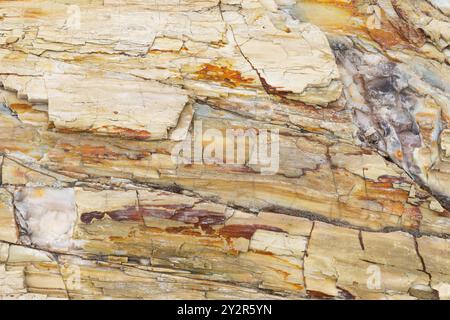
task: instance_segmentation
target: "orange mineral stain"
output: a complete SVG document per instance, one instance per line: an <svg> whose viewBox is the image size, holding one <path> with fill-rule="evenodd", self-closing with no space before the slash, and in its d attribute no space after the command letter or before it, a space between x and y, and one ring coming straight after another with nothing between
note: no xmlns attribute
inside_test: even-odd
<svg viewBox="0 0 450 320"><path fill-rule="evenodd" d="M305 0L301 1L298 1L296 7L296 14L302 21L306 21L315 24L325 31L333 31L331 32L341 31L345 33L350 32L360 31L363 26L364 20L360 18L356 8L355 8L351 2L345 1L324 1Z"/></svg>
<svg viewBox="0 0 450 320"><path fill-rule="evenodd" d="M43 197L45 194L45 189L41 188L37 188L33 189L33 196L37 198Z"/></svg>
<svg viewBox="0 0 450 320"><path fill-rule="evenodd" d="M30 104L24 103L11 103L9 107L13 110L19 113L32 110L32 106Z"/></svg>
<svg viewBox="0 0 450 320"><path fill-rule="evenodd" d="M239 86L243 84L248 84L252 83L254 79L245 77L242 76L241 72L229 68L225 66L219 66L206 63L202 65L200 69L196 73L196 80L205 80L217 82L229 87L235 87Z"/></svg>
<svg viewBox="0 0 450 320"><path fill-rule="evenodd" d="M373 40L379 44L383 49L389 49L398 44L400 44L404 43L404 41L398 33L391 27L392 28L387 28L385 24L383 24L382 29L369 29L369 34Z"/></svg>
<svg viewBox="0 0 450 320"><path fill-rule="evenodd" d="M401 150L397 150L395 153L395 157L400 160L404 159L403 158L403 152Z"/></svg>
<svg viewBox="0 0 450 320"><path fill-rule="evenodd" d="M24 10L23 15L24 18L38 18L44 15L44 11L38 8L28 8Z"/></svg>
<svg viewBox="0 0 450 320"><path fill-rule="evenodd" d="M372 14L364 9L366 7L358 7L357 1L337 0L301 0L297 2L295 14L303 21L308 21L320 27L323 31L336 33L358 35L364 38L371 39L381 46L384 49L388 49L399 44L404 45L408 44L402 37L398 30L391 25L383 11L381 13L380 28L369 28L367 22Z"/></svg>

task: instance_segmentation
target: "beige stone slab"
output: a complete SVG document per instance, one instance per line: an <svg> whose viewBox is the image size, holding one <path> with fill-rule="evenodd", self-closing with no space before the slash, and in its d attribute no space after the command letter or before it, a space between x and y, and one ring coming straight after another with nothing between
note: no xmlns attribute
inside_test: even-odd
<svg viewBox="0 0 450 320"><path fill-rule="evenodd" d="M176 127L181 113L188 101L186 94L181 90L154 82L145 81L94 77L76 77L64 75L53 75L45 79L49 94L49 120L60 130L93 132L102 135L115 135L142 140L167 138L170 130Z"/></svg>
<svg viewBox="0 0 450 320"><path fill-rule="evenodd" d="M279 255L302 256L305 250L307 242L307 238L300 236L292 236L278 232L269 231L265 230L256 230L251 239L249 249L254 250L268 252Z"/></svg>
<svg viewBox="0 0 450 320"><path fill-rule="evenodd" d="M0 188L0 240L8 242L13 243L17 242L18 238L18 231L16 225L14 214L13 199L11 194L4 188Z"/></svg>

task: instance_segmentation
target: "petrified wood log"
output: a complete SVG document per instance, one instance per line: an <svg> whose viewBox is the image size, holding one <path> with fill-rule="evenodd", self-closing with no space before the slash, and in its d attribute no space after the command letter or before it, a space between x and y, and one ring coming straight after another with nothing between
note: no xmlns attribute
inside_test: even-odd
<svg viewBox="0 0 450 320"><path fill-rule="evenodd" d="M138 0L38 1L0 1L0 298L25 299L137 299L291 299L324 298L347 299L450 299L450 7L445 1L429 0L203 0Z"/></svg>

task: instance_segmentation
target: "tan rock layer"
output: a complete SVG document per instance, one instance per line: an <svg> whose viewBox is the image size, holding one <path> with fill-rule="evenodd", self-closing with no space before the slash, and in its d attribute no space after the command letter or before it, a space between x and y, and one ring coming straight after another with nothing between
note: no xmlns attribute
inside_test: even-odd
<svg viewBox="0 0 450 320"><path fill-rule="evenodd" d="M32 245L42 249L30 249L21 245L2 243L4 276L6 283L2 285L2 298L25 297L29 295L52 298L199 298L317 298L410 299L448 298L449 264L448 258L449 240L427 236L417 237L403 232L368 232L281 214L262 212L257 215L236 210L190 196L149 189L97 191L88 187L74 189L26 188L18 187L15 192L17 196L16 205L21 210L22 236L28 235ZM42 220L64 216L74 225L65 247L59 246L67 235L65 228L49 230L45 233L47 242L43 242L40 230L41 226L31 223L52 200L66 203L75 202L77 207L60 207L58 213L48 212ZM54 221L45 226L58 226ZM12 284L14 277L18 279L16 284Z"/></svg>

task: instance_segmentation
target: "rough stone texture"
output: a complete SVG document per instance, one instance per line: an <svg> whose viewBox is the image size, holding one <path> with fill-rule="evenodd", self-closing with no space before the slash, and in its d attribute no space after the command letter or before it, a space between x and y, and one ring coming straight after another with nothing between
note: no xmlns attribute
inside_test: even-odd
<svg viewBox="0 0 450 320"><path fill-rule="evenodd" d="M440 0L365 0L290 1L280 0L132 1L35 1L0 1L0 299L450 299L450 34L449 5ZM265 129L279 134L267 139L280 143L270 151L280 160L275 165L261 161L261 147L253 142L264 137ZM203 147L206 153L198 155L185 147ZM233 164L228 161L229 148L237 159ZM222 146L211 152L212 141ZM239 154L239 143L249 149Z"/></svg>
<svg viewBox="0 0 450 320"><path fill-rule="evenodd" d="M4 189L0 189L0 240L12 243L15 243L17 240L17 233L15 220L14 215L14 210L12 201L13 197L8 191Z"/></svg>

